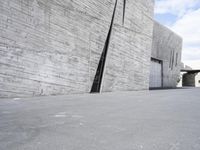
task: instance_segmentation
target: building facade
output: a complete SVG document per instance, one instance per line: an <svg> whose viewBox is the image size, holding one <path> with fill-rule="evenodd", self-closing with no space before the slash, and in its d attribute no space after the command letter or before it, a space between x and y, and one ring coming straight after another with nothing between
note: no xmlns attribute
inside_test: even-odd
<svg viewBox="0 0 200 150"><path fill-rule="evenodd" d="M150 78L150 88L159 88L161 87L166 88L172 88L176 87L180 79L180 71L182 64L181 65L182 45L182 38L180 37L170 30L157 22L154 22L153 37L152 49L151 58L151 64L150 71L151 69Z"/></svg>
<svg viewBox="0 0 200 150"><path fill-rule="evenodd" d="M129 1L123 0L78 0L74 1L68 0L63 0L59 1L53 0L0 0L0 97L24 97L46 95L53 95L82 93L116 91L140 90L149 88L149 73L153 28L153 16L154 0L133 0Z"/></svg>

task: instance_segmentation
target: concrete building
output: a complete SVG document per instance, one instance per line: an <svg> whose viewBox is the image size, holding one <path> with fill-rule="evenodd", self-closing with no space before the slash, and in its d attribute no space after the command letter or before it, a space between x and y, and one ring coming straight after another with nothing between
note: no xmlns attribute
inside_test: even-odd
<svg viewBox="0 0 200 150"><path fill-rule="evenodd" d="M180 80L178 84L178 87L188 87L186 86L193 87L200 87L200 69L197 69L198 67L195 69L192 68L192 67L185 65L182 63L181 67Z"/></svg>
<svg viewBox="0 0 200 150"><path fill-rule="evenodd" d="M200 85L200 78L199 74L200 70L182 70L180 71L185 72L184 74L183 72L182 79L182 84L183 88L185 86L195 87L199 87Z"/></svg>
<svg viewBox="0 0 200 150"><path fill-rule="evenodd" d="M150 84L150 88L158 88L162 87L167 88L171 87L172 88L176 87L180 78L181 61L182 47L182 38L177 35L167 28L156 22L154 22L153 37L152 49L151 58L151 63Z"/></svg>
<svg viewBox="0 0 200 150"><path fill-rule="evenodd" d="M195 78L197 74L198 73L187 73L183 74L182 84L183 88L184 86L188 86L195 87L196 81L195 82Z"/></svg>
<svg viewBox="0 0 200 150"><path fill-rule="evenodd" d="M139 90L145 90L149 89L150 64L150 58L162 63L163 76L162 83L163 86L175 86L178 72L180 57L181 41L179 37L167 29L156 23L154 24L153 16L154 4L154 0L133 0L129 1L123 0L97 0L93 1L87 0L78 0L74 1L66 0L59 1L53 0L0 0L0 97L21 97L47 95L55 95L81 93L118 91ZM158 42L162 48L165 46L171 47L167 53L162 54L166 49L158 49L157 44ZM159 55L154 54L157 49ZM153 40L153 50L151 55L152 44Z"/></svg>

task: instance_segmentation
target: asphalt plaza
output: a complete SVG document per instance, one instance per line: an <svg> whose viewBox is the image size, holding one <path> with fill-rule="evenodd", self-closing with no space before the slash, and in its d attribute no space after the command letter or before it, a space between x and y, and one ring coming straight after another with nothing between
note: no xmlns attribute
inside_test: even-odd
<svg viewBox="0 0 200 150"><path fill-rule="evenodd" d="M173 150L200 150L200 88L191 88L189 89L155 90L151 91L123 92L96 94L73 95L67 96L60 96L25 98L1 99L0 102L0 150L88 150Z"/></svg>

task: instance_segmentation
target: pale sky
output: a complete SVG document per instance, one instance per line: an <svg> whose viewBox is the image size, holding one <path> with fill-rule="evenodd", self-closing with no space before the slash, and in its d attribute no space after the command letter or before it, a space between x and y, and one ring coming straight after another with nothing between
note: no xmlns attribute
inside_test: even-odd
<svg viewBox="0 0 200 150"><path fill-rule="evenodd" d="M200 0L154 0L156 1L155 14L155 19L162 24L168 27L179 35L183 38L183 49L182 60L185 64L190 66L194 69L200 69Z"/></svg>

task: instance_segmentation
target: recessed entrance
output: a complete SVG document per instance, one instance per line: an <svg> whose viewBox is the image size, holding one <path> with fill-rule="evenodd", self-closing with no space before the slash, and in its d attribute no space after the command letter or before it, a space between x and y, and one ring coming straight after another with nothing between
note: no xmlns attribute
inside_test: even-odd
<svg viewBox="0 0 200 150"><path fill-rule="evenodd" d="M160 60L156 60L158 59L151 58L151 62L150 73L150 79L149 84L150 88L161 88L162 86L162 61Z"/></svg>

